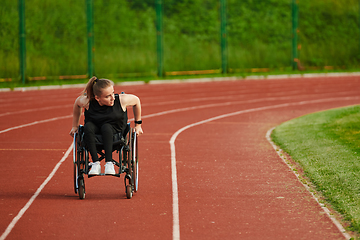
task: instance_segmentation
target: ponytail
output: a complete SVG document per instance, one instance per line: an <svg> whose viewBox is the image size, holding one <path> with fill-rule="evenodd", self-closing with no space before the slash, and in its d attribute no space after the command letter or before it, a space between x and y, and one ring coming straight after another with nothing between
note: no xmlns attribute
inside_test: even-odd
<svg viewBox="0 0 360 240"><path fill-rule="evenodd" d="M93 76L88 82L83 93L85 96L86 94L90 101L91 100L95 99L95 95L98 96L100 96L103 89L110 86L114 86L114 82L110 80L106 79L99 79L95 76Z"/></svg>

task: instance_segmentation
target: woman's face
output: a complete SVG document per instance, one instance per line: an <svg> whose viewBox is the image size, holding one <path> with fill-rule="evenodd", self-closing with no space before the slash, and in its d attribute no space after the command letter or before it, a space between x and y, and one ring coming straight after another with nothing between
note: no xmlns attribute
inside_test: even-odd
<svg viewBox="0 0 360 240"><path fill-rule="evenodd" d="M95 98L98 102L100 106L113 106L114 104L115 97L114 94L114 90L113 86L108 86L110 87L105 88L101 91L101 95L99 96L95 95Z"/></svg>

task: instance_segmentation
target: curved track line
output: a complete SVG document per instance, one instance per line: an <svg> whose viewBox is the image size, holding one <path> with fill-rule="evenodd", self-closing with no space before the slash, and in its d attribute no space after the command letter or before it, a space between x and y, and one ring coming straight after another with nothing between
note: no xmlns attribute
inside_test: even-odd
<svg viewBox="0 0 360 240"><path fill-rule="evenodd" d="M184 131L192 127L197 126L209 122L217 120L224 118L242 114L247 113L260 111L273 109L285 107L301 105L318 103L322 102L326 102L342 100L348 100L357 99L360 97L345 97L341 98L332 98L313 100L290 103L279 104L270 106L254 108L245 110L238 111L217 116L188 125L180 129L173 134L169 142L170 146L171 154L171 164L172 182L173 204L173 240L180 240L180 233L179 210L179 206L177 177L176 160L176 153L175 142L178 135Z"/></svg>
<svg viewBox="0 0 360 240"><path fill-rule="evenodd" d="M232 99L239 96L239 94L243 94L238 92L237 93L232 95L228 94L227 96L207 97L190 99L187 99L179 101L168 101L155 103L147 104L142 104L142 106L149 106L147 105L156 106L161 106L175 104L183 103L188 102L197 102L213 100L228 99ZM279 97L282 98L291 98L289 95L293 96L298 93L303 93L300 91L287 91L287 94L289 94L285 97ZM337 95L349 95L352 93L358 93L358 91L347 91L345 92L336 92ZM303 96L308 97L309 95L307 94L305 95L296 95L296 97L300 97ZM331 92L323 93L321 95L327 95L331 94ZM315 95L318 97L320 95ZM274 98L276 97L272 97L270 98Z"/></svg>
<svg viewBox="0 0 360 240"><path fill-rule="evenodd" d="M66 159L69 155L73 147L72 143L62 158L56 165L52 171L42 184L40 186L34 194L26 204L19 212L17 215L11 222L8 226L3 234L1 235L0 240L4 240L12 230L16 224L28 209L34 201L36 198L55 174L57 170L58 170L60 166Z"/></svg>
<svg viewBox="0 0 360 240"><path fill-rule="evenodd" d="M266 134L266 138L270 144L271 144L275 151L278 155L283 161L291 170L297 178L301 184L305 187L315 200L322 209L332 221L346 239L351 239L351 237L346 231L343 227L340 222L336 220L336 219L333 215L332 216L330 211L325 205L320 203L319 200L311 190L308 184L304 183L304 180L306 183L306 179L302 178L302 180L300 180L300 174L298 174L294 167L292 167L286 159L284 155L282 155L283 151L280 147L275 144L270 137L272 132L276 127L272 127L274 128L269 129Z"/></svg>
<svg viewBox="0 0 360 240"><path fill-rule="evenodd" d="M235 101L231 102L227 102L211 104L197 106L191 107L182 108L164 111L162 112L150 114L143 116L143 118L148 118L173 113L186 111L200 109L205 108L209 108L214 107L231 105L249 103L254 103L263 101L282 100L287 100L292 98L294 97L273 97L269 98L257 99L249 100ZM322 102L338 100L351 100L360 98L360 97L340 97L336 98L327 98L319 100L314 100L312 101Z"/></svg>
<svg viewBox="0 0 360 240"><path fill-rule="evenodd" d="M245 100L230 102L203 105L191 107L182 108L164 111L162 112L145 115L141 118L147 118L165 115L167 114L186 111L199 109L204 108L208 108L222 106L238 104L250 103L254 103L264 101L279 100L285 100L293 98L294 97L272 97L268 98L258 99L249 100ZM2 130L0 130L0 134L3 133L8 132L12 130L23 128L25 127L43 123L48 122L54 121L62 119L69 118L73 117L73 115L66 115L68 116L64 116L48 119L37 121L9 128ZM347 100L356 99L360 97L339 97L337 98L331 98L323 99L319 102L327 101L325 100L331 101L336 100L334 99L341 100ZM129 119L130 122L134 119ZM313 100L316 101L318 100Z"/></svg>

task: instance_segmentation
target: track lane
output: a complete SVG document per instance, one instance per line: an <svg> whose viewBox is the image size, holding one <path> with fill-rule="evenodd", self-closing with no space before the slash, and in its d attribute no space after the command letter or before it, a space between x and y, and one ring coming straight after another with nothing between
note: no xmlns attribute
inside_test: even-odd
<svg viewBox="0 0 360 240"><path fill-rule="evenodd" d="M96 178L87 180L87 192L86 201L76 202L75 206L76 196L72 195L72 177L67 174L72 172L71 167L64 165L60 168L61 174L56 175L34 203L34 205L14 229L13 236L21 236L26 233L35 238L53 237L60 239L65 230L75 235L66 236L70 239L86 232L75 228L72 221L67 224L62 220L65 214L66 219L82 219L90 222L97 221L92 214L95 205L100 213L96 218L101 218L100 224L107 227L98 230L98 236L108 232L110 238L120 231L124 232L126 221L142 222L141 227L137 225L131 229L139 230L131 236L136 239L143 239L143 236L164 239L171 238L171 206L171 184L167 181L171 179L169 163L170 153L168 142L175 130L188 123L219 113L229 112L233 109L246 108L239 103L223 107L217 106L210 108L185 110L181 112L158 115L147 119L146 134L141 137L141 161L140 190L128 204L125 199L118 208L119 198L119 192L114 192L114 188L123 192L122 182L117 179L107 178ZM134 88L141 94L134 93L141 97L146 114L160 112L185 106L176 98L191 99L201 99L187 102L193 103L189 107L204 104L222 103L219 99L226 99L226 94L237 88L245 89L239 97L234 96L234 100L242 100L253 101L262 96L287 97L282 91L287 91L283 84L287 81L277 80L275 81L260 81L252 85L254 81L246 81L239 83L230 82L210 84L216 87L202 88L208 84L187 84L156 86L143 86ZM316 94L322 94L322 97L331 96L341 90L338 86L322 90L322 85L306 89L306 83L300 83L296 91L290 91L291 95L300 99L309 98L316 98ZM167 100L180 103L172 108L167 107L171 104L162 103L163 96L156 97L156 93L166 93ZM346 79L341 82L351 86L341 95L354 92L354 82ZM33 216L41 216L47 224L42 224L37 221L29 223ZM63 136L67 136L69 120L67 120L64 127L56 131L66 131ZM304 109L298 110L290 109L294 116L303 113ZM112 219L117 219L121 226L108 224ZM47 214L51 209L61 209L53 214ZM214 95L221 87L223 96ZM30 134L25 134L24 139L32 139ZM256 107L264 104L258 102L251 105ZM323 80L330 86L333 81ZM271 89L270 85L276 85L276 89ZM277 118L273 117L273 122L278 122ZM60 226L58 230L54 229L55 225ZM84 204L87 200L93 204ZM73 214L74 208L79 214ZM207 97L204 92L211 92ZM121 217L128 210L128 215ZM310 81L306 80L307 84L317 80ZM22 135L28 130L23 129ZM47 205L46 209L38 210ZM173 97L171 93L179 94ZM150 220L144 219L147 215ZM244 145L249 147L251 143ZM7 135L8 140L12 137ZM303 95L308 92L307 97ZM160 225L165 227L159 229ZM131 86L127 90L131 91ZM149 97L145 95L151 93ZM113 215L110 211L115 211ZM266 89L270 90L264 93ZM245 126L249 123L243 123Z"/></svg>
<svg viewBox="0 0 360 240"><path fill-rule="evenodd" d="M297 235L299 239L345 239L335 226L331 227L331 221L323 213L321 208L317 204L307 207L305 203L313 201L310 194L304 189L302 185L296 186L299 182L296 178L291 178L292 173L286 174L287 167L280 166L274 169L266 170L267 166L273 167L280 163L275 155L275 161L272 163L262 160L270 157L259 153L261 137L255 141L249 141L253 136L257 127L261 127L267 123L262 120L268 109L292 108L296 105L313 105L319 102L306 101L299 104L285 104L237 112L200 122L195 126L198 126L197 135L193 135L191 129L184 133L185 150L180 148L180 157L177 161L179 175L180 219L181 232L188 238L196 239L202 237L220 239L241 237L241 239L285 239L292 235ZM211 133L215 125L228 134L217 134L215 138ZM251 117L242 117L248 120L228 120L225 118L240 118L240 114L248 115L252 111ZM331 103L327 106L339 105L339 98L324 102ZM232 137L233 133L231 127L242 129L235 132L236 138ZM239 133L246 134L248 139L242 141ZM355 97L347 101L354 102L354 98L358 102L359 98ZM208 150L197 153L198 148ZM258 114L262 115L259 119L253 117ZM310 209L316 214L307 214ZM245 223L239 227L236 222ZM279 222L275 218L287 220ZM232 139L241 139L237 141L228 141ZM220 149L226 148L226 153ZM305 211L299 206L306 207ZM285 180L290 178L293 182ZM244 202L238 202L240 198ZM302 226L299 231L298 225ZM265 236L262 230L266 231ZM249 129L249 125L254 127ZM278 200L278 204L274 203Z"/></svg>

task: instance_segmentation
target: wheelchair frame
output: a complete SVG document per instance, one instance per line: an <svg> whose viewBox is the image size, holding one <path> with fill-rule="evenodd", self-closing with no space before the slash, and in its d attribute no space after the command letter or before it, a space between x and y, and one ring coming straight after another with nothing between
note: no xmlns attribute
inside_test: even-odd
<svg viewBox="0 0 360 240"><path fill-rule="evenodd" d="M128 131L125 138L121 138L118 142L114 143L112 152L117 151L119 157L119 161L113 160L114 164L119 167L119 171L114 175L106 175L111 176L120 177L121 173L125 173L124 179L126 198L131 199L134 192L138 192L138 173L139 169L138 158L138 147L137 136L133 128L130 128L130 123L128 123ZM96 176L105 176L104 172L99 175L89 175L89 153L84 142L84 126L80 125L78 129L78 133L74 134L73 158L74 172L74 188L75 194L78 194L80 199L85 199L85 174L88 178ZM97 143L97 151L100 156L99 161L105 158L102 146Z"/></svg>

